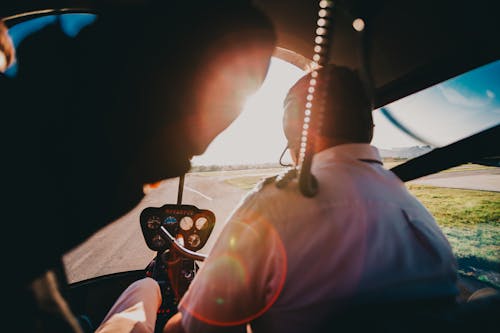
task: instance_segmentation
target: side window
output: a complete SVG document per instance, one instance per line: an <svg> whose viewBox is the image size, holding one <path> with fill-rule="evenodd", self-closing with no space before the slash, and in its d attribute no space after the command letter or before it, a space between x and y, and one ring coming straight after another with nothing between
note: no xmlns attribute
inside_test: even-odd
<svg viewBox="0 0 500 333"><path fill-rule="evenodd" d="M401 99L374 111L374 119L376 127L373 143L377 146L394 148L392 152L386 154L397 154L397 148L402 148L414 146L421 147L421 154L433 148L444 146L500 124L500 59L489 64L480 67ZM395 135L399 136L398 140L394 141Z"/></svg>

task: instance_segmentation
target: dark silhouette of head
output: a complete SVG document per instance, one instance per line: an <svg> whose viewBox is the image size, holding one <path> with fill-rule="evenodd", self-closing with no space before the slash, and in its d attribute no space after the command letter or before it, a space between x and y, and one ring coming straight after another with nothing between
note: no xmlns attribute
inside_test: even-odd
<svg viewBox="0 0 500 333"><path fill-rule="evenodd" d="M373 124L371 103L366 93L361 80L356 72L348 68L331 64L318 71L329 71L329 85L327 90L323 120L320 133L316 138L317 151L336 145L346 143L370 143L373 135ZM289 148L296 153L299 147L305 108L311 73L301 78L289 91L284 102L285 111L283 121L283 128L288 141Z"/></svg>
<svg viewBox="0 0 500 333"><path fill-rule="evenodd" d="M119 7L104 7L99 10L96 22L84 29L74 39L64 35L57 22L27 37L17 49L18 73L14 81L18 96L10 96L13 105L5 115L15 147L8 159L12 183L12 210L13 218L28 205L36 214L38 222L30 225L25 244L37 249L37 260L23 268L28 272L18 280L35 276L58 261L61 255L80 243L97 230L129 211L140 201L144 184L182 175L190 169L190 157L203 152L213 138L223 130L239 115L246 96L254 92L264 80L275 44L275 34L270 20L246 0L212 2L150 1L140 4L126 2ZM28 189L32 195L32 200L14 200ZM18 255L29 256L29 248Z"/></svg>

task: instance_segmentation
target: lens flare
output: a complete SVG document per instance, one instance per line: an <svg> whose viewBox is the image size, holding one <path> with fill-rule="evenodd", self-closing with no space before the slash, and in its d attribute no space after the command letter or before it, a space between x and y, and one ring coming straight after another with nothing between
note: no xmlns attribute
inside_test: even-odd
<svg viewBox="0 0 500 333"><path fill-rule="evenodd" d="M217 326L232 326L244 324L262 315L276 300L280 294L285 281L287 269L287 261L285 249L277 230L267 219L258 214L250 214L241 221L234 217L226 226L211 254L198 273L188 292L179 306L188 314L200 321Z"/></svg>

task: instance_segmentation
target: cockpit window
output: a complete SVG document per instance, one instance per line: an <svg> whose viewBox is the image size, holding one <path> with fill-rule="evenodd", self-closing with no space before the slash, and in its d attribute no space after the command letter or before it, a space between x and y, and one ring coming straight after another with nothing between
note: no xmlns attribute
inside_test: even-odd
<svg viewBox="0 0 500 333"><path fill-rule="evenodd" d="M492 63L478 68L397 101L375 111L375 119L383 117L404 132L416 142L433 147L441 147L457 141L497 125L500 123L500 59ZM376 140L379 133L375 130Z"/></svg>
<svg viewBox="0 0 500 333"><path fill-rule="evenodd" d="M306 72L282 59L273 58L266 80L260 90L249 98L243 112L238 119L214 140L203 155L194 157L192 161L193 168L185 179L183 203L211 210L215 213L217 220L213 234L201 252L207 253L220 232L229 214L246 192L264 177L271 176L283 171L277 161L286 144L282 128L283 100L288 90ZM385 157L399 157L398 163L426 152L435 147L449 143L499 123L499 107L500 85L499 76L500 62L495 62L386 106L391 116L406 127L426 139L422 142L406 134L385 116L380 109L374 111L375 133L373 144L380 149L386 167L391 167L391 159ZM463 271L469 275L469 262L474 262L470 266L484 271L489 281L497 278L497 269L490 270L489 263L497 264L493 257L498 253L498 192L465 192L461 190L408 184L409 188L432 212L451 243ZM65 256L64 260L70 283L112 273L144 268L154 254L147 247L139 229L139 212L147 206L159 207L167 203L175 203L177 199L178 179L163 180L157 188L145 190L146 195L133 211L97 233ZM449 101L451 88L464 97L483 96L483 104L460 105ZM434 138L432 146L426 143ZM478 261L487 265L476 266ZM431 122L433 130L428 127Z"/></svg>

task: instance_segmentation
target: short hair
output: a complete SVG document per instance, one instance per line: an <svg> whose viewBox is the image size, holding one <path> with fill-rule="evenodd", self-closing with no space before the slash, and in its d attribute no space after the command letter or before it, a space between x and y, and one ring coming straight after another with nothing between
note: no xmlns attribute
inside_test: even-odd
<svg viewBox="0 0 500 333"><path fill-rule="evenodd" d="M7 68L14 62L15 56L15 50L11 39L8 33L8 30L6 26L2 20L0 20L0 52L1 52L5 55L6 63L6 68Z"/></svg>
<svg viewBox="0 0 500 333"><path fill-rule="evenodd" d="M329 85L326 96L322 126L320 134L328 138L345 140L350 142L367 143L371 142L373 130L372 108L370 99L357 72L345 67L330 64L326 68L322 68L317 71L329 70ZM283 121L285 135L291 148L297 148L301 135L307 93L312 75L308 74L301 78L289 91L284 102L285 111Z"/></svg>

